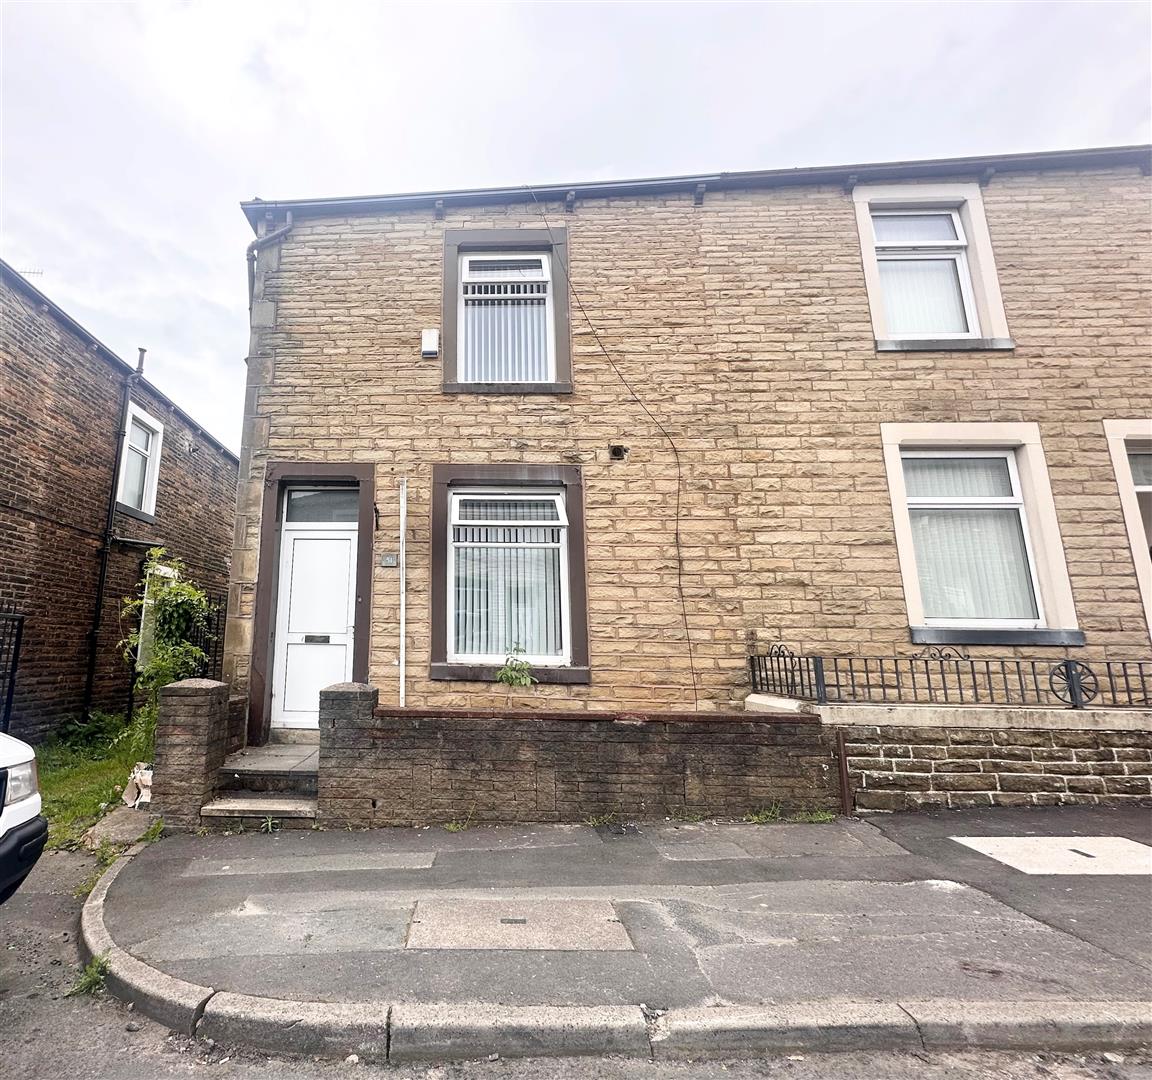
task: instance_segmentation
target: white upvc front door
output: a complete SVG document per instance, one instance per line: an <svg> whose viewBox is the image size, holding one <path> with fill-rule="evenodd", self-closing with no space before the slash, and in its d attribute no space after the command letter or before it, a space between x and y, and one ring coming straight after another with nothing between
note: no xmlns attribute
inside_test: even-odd
<svg viewBox="0 0 1152 1080"><path fill-rule="evenodd" d="M357 539L356 523L326 521L320 522L285 521L282 528L275 638L271 720L273 728L318 728L319 690L336 683L352 681Z"/></svg>

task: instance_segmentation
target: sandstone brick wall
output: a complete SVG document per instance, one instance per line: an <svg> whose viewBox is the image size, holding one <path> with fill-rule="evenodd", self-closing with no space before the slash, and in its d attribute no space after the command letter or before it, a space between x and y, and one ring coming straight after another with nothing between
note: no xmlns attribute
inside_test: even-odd
<svg viewBox="0 0 1152 1080"><path fill-rule="evenodd" d="M317 821L325 827L411 825L456 821L477 823L583 822L597 815L625 821L689 815L739 816L777 803L785 811L840 808L840 793L834 743L815 722L773 717L719 716L695 723L676 718L529 716L512 711L442 712L375 709L371 687L324 691L321 706Z"/></svg>
<svg viewBox="0 0 1152 1080"><path fill-rule="evenodd" d="M848 768L856 808L890 810L1008 806L1091 804L1152 806L1152 732L1120 731L943 728L933 727L858 726L844 729Z"/></svg>
<svg viewBox="0 0 1152 1080"><path fill-rule="evenodd" d="M706 194L700 207L688 195L580 200L571 215L549 203L551 222L568 228L572 283L611 357L672 434L683 460L683 573L702 709L727 710L747 692L745 653L750 644L782 641L799 650L879 655L912 653L880 443L881 422L1034 421L1040 423L1085 649L1026 648L1020 655L1147 658L1151 648L1101 420L1147 415L1152 329L1152 244L1148 178L1132 167L1092 172L997 173L983 192L1015 352L876 353L851 198L838 185ZM227 668L236 689L247 687L263 468L269 459L375 463L379 553L397 550L397 481L409 477L408 705L435 707L490 706L503 697L492 685L428 681L430 477L434 462L579 463L585 491L592 684L538 687L526 707L691 709L694 698L676 586L673 509L676 480L670 447L615 375L573 303L574 394L556 397L441 394L441 361L419 359L419 331L440 325L441 236L445 228L540 226L532 205L423 211L299 220L281 248L264 251L259 263ZM375 559L370 673L385 702L398 700L398 576ZM626 461L608 461L609 442L630 447ZM973 647L972 655L1004 655L1012 649Z"/></svg>
<svg viewBox="0 0 1152 1080"><path fill-rule="evenodd" d="M27 617L13 712L12 734L37 740L80 708L108 493L114 468L124 373L5 277L0 284L0 600L11 600ZM165 424L155 524L118 514L114 534L164 546L186 561L190 576L217 595L226 592L237 473L237 461L180 415L145 382L133 389L133 401ZM120 625L121 600L135 591L145 548L113 544L98 649L95 707L121 711L127 702L128 672L117 646L130 628Z"/></svg>

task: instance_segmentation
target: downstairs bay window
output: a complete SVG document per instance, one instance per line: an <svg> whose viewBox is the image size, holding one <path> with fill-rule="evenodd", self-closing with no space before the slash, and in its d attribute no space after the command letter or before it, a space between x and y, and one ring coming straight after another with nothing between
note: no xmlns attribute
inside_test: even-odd
<svg viewBox="0 0 1152 1080"><path fill-rule="evenodd" d="M927 643L1000 644L1083 644L1083 634L1078 630L1055 508L1036 424L977 423L973 424L884 424L882 430L897 544L913 642Z"/></svg>
<svg viewBox="0 0 1152 1080"><path fill-rule="evenodd" d="M512 655L532 665L534 678L542 682L589 682L584 569L582 495L579 471L576 467L459 465L434 467L431 679L490 680Z"/></svg>

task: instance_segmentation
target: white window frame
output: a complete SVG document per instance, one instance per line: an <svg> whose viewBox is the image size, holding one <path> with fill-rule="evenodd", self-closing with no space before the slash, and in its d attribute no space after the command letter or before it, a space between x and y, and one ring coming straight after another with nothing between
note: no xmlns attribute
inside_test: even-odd
<svg viewBox="0 0 1152 1080"><path fill-rule="evenodd" d="M466 286L477 283L542 282L546 284L545 298L547 365L545 377L531 380L499 379L498 383L510 385L537 385L556 382L556 368L555 290L552 269L552 251L538 250L498 250L461 252L459 256L457 305L456 356L457 381L463 383L480 383L492 381L464 377L467 336L465 313ZM503 275L494 273L474 275L470 266L475 262L503 262L518 259L541 260L541 276L520 276L513 272Z"/></svg>
<svg viewBox="0 0 1152 1080"><path fill-rule="evenodd" d="M562 667L571 665L571 604L569 570L569 547L570 537L565 490L556 488L478 487L453 488L449 493L446 576L446 645L447 663L502 666L508 655L455 652L455 587L457 547L513 547L558 548L560 553L560 621L563 649L560 655L542 655L522 654L517 658L534 666ZM462 499L511 499L524 498L554 501L559 519L519 520L507 524L525 528L540 527L561 529L560 543L497 543L457 542L454 537L454 527L499 527L503 522L459 518L459 506Z"/></svg>
<svg viewBox="0 0 1152 1080"><path fill-rule="evenodd" d="M163 423L132 402L129 402L124 430L117 495L117 502L123 507L153 516L155 510L164 431ZM137 422L152 433L152 442L147 458L142 506L134 506L126 500L127 464L131 454L139 454L140 450L131 446L130 435L133 422Z"/></svg>
<svg viewBox="0 0 1152 1080"><path fill-rule="evenodd" d="M1123 516L1148 631L1152 638L1152 560L1137 497L1137 488L1128 457L1130 451L1141 452L1152 445L1152 419L1115 419L1103 421L1103 425L1116 479Z"/></svg>
<svg viewBox="0 0 1152 1080"><path fill-rule="evenodd" d="M155 622L150 616L155 603L153 595L154 588L153 583L156 578L178 579L179 575L174 567L161 564L153 564L144 578L144 587L140 615L135 663L136 671L142 670L150 662L155 642Z"/></svg>
<svg viewBox="0 0 1152 1080"><path fill-rule="evenodd" d="M894 340L915 340L927 337L940 340L981 338L980 324L967 254L968 243L959 212L955 209L914 207L898 207L870 208L870 220L875 257L878 264L886 262L938 260L954 262L968 331L952 332L934 331L930 333L898 334L890 331L888 336ZM877 237L874 223L877 217L892 216L950 216L956 239L929 241L882 241Z"/></svg>
<svg viewBox="0 0 1152 1080"><path fill-rule="evenodd" d="M983 201L982 187L976 182L863 183L853 186L852 195L861 250L862 266L874 335L878 349L897 351L918 347L946 349L951 341L958 347L1012 348ZM889 333L872 214L952 213L962 228L957 235L963 235L970 303L976 314L974 321L969 315L969 329L979 332L964 336L928 335L899 337ZM932 245L943 242L927 242L929 246L920 245L925 255L933 250ZM882 247L892 250L890 242Z"/></svg>
<svg viewBox="0 0 1152 1080"><path fill-rule="evenodd" d="M1026 506L1022 491L1014 449L979 450L958 447L954 449L905 449L901 451L901 461L920 458L996 458L1006 461L1012 492L1010 496L972 496L930 497L905 495L905 501L908 513L915 509L938 509L993 508L1014 509L1018 512L1024 541L1029 578L1037 611L1037 617L1030 619L994 619L925 617L923 626L966 627L988 629L1032 629L1045 627L1043 599L1034 556ZM919 582L919 569L917 565L917 581Z"/></svg>
<svg viewBox="0 0 1152 1080"><path fill-rule="evenodd" d="M1035 576L1039 582L1038 607L1046 623L1037 629L1080 633L1060 528L1038 425L1034 422L980 422L882 423L880 427L885 469L890 494L896 550L910 628L933 629L925 620L901 455L907 451L940 450L949 455L975 450L1014 451L1019 485L1028 517L1027 538L1030 544ZM959 629L987 632L981 625L965 622Z"/></svg>

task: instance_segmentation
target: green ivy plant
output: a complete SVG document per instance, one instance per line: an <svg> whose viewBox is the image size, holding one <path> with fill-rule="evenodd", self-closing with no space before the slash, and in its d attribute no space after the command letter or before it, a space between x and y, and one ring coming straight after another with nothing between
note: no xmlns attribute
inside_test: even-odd
<svg viewBox="0 0 1152 1080"><path fill-rule="evenodd" d="M511 688L527 688L539 681L532 674L532 667L530 663L520 658L524 651L517 642L506 658L504 666L497 671L496 681Z"/></svg>
<svg viewBox="0 0 1152 1080"><path fill-rule="evenodd" d="M183 564L177 559L169 558L163 548L154 548L149 551L138 595L125 600L122 607L122 618L136 627L121 644L127 661L136 666L137 686L146 692L154 706L160 688L169 683L194 676L201 670L206 658L206 653L189 639L202 637L207 628L210 611L209 601L203 590L183 577Z"/></svg>

